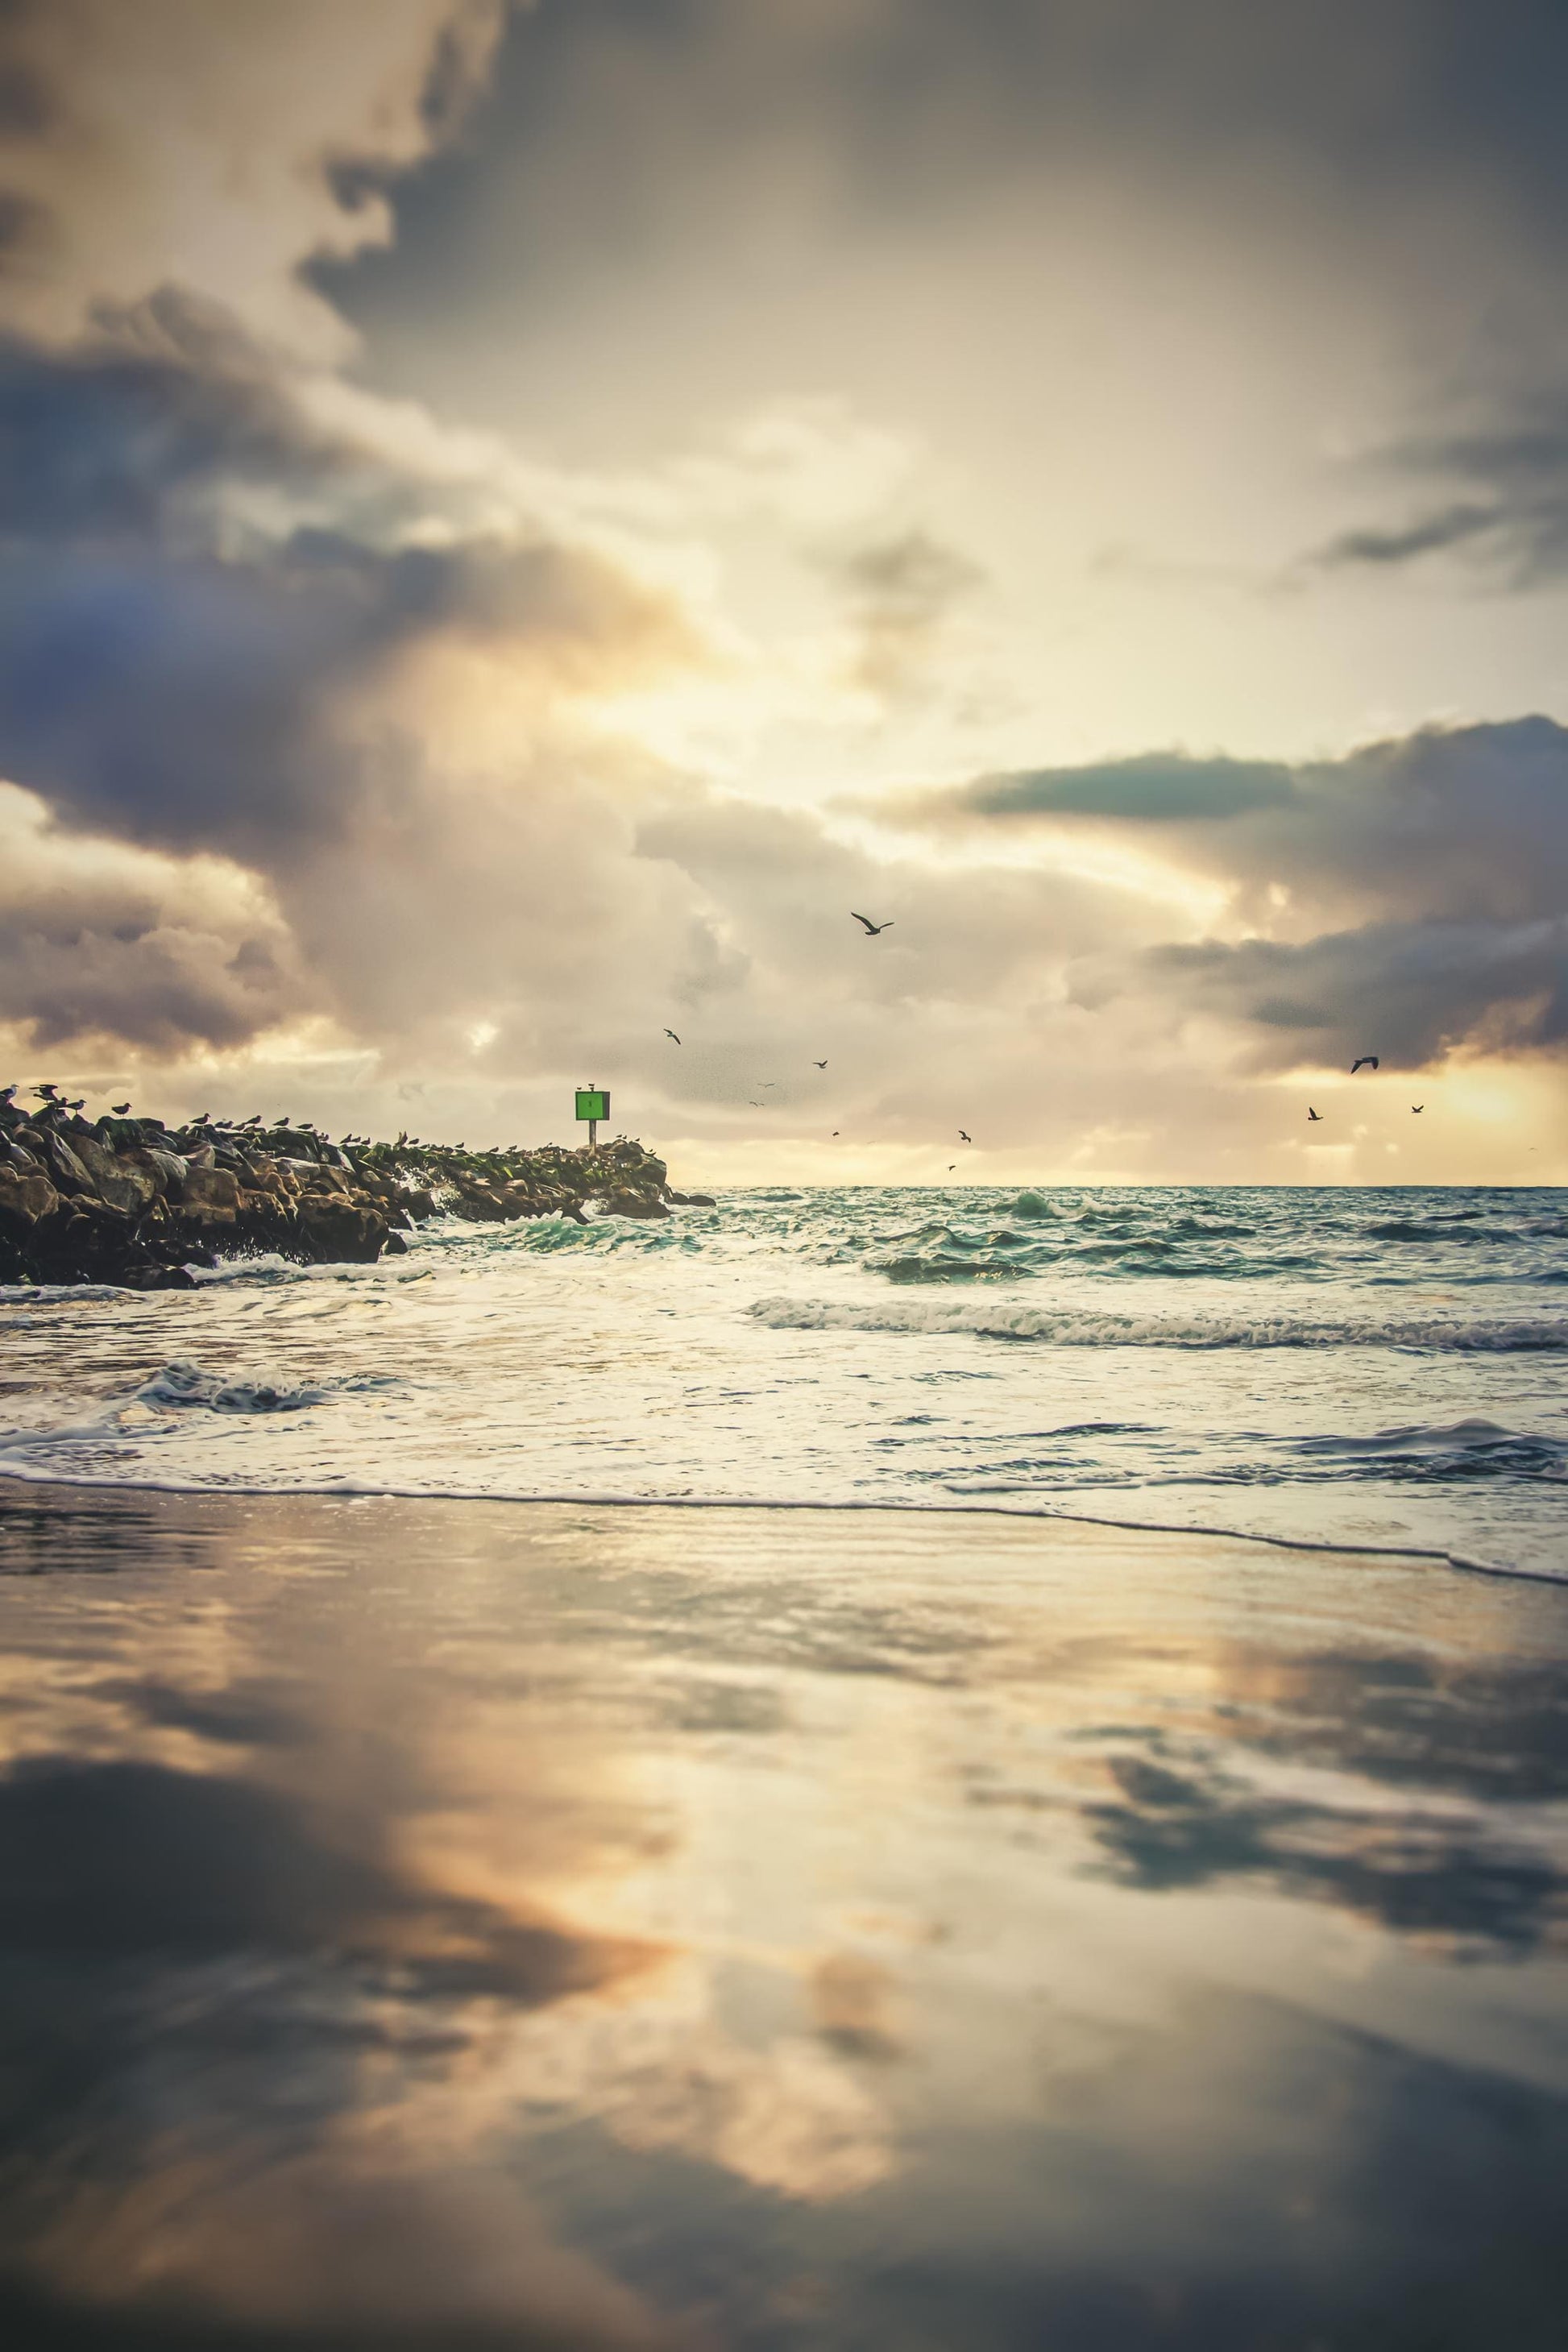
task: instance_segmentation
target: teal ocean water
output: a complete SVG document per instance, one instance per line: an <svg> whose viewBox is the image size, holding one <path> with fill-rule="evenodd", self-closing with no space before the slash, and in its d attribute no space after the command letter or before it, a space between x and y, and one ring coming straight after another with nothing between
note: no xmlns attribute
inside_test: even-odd
<svg viewBox="0 0 1568 2352"><path fill-rule="evenodd" d="M762 1502L1061 1511L1347 1546L1415 1547L1477 1565L1568 1580L1568 1206L1548 1190L795 1189L739 1190L659 1223L433 1224L384 1266L299 1269L269 1259L224 1267L190 1293L0 1292L0 1471L14 1477L198 1489Z"/></svg>

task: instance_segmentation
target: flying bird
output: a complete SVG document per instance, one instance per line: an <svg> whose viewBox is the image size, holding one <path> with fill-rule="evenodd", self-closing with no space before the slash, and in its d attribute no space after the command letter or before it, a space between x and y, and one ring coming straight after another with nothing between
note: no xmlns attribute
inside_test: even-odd
<svg viewBox="0 0 1568 2352"><path fill-rule="evenodd" d="M1353 1076L1363 1066L1370 1066L1376 1070L1380 1067L1379 1058L1375 1054L1358 1057L1352 1064L1350 1074Z"/></svg>
<svg viewBox="0 0 1568 2352"><path fill-rule="evenodd" d="M851 910L852 919L862 924L868 937L877 937L887 929L892 927L892 920L880 924L875 924L863 915Z"/></svg>
<svg viewBox="0 0 1568 2352"><path fill-rule="evenodd" d="M959 1132L959 1139L962 1142L968 1143L972 1143L972 1139L966 1131L961 1129Z"/></svg>
<svg viewBox="0 0 1568 2352"><path fill-rule="evenodd" d="M1310 1122L1320 1122L1321 1117L1312 1107L1309 1106L1308 1117Z"/></svg>
<svg viewBox="0 0 1568 2352"><path fill-rule="evenodd" d="M679 1035L667 1026L662 1033L679 1045L682 1043Z"/></svg>
<svg viewBox="0 0 1568 2352"><path fill-rule="evenodd" d="M46 1099L55 1098L58 1092L58 1086L52 1083L47 1083L35 1087L32 1090L35 1095Z"/></svg>
<svg viewBox="0 0 1568 2352"><path fill-rule="evenodd" d="M949 1163L948 1169L947 1172L954 1172L956 1165L956 1163Z"/></svg>
<svg viewBox="0 0 1568 2352"><path fill-rule="evenodd" d="M832 1137L835 1139L838 1138L840 1131L838 1130L832 1130Z"/></svg>
<svg viewBox="0 0 1568 2352"><path fill-rule="evenodd" d="M826 1059L819 1061L815 1061L813 1065L820 1070L826 1068L827 1066Z"/></svg>
<svg viewBox="0 0 1568 2352"><path fill-rule="evenodd" d="M1424 1109L1425 1106L1411 1106L1413 1115L1419 1115Z"/></svg>

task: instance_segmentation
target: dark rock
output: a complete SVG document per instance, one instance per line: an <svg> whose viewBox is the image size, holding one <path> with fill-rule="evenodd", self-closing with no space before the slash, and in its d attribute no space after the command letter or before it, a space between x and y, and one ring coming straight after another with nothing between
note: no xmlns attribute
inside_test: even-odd
<svg viewBox="0 0 1568 2352"><path fill-rule="evenodd" d="M92 1181L85 1166L62 1136L47 1125L34 1129L34 1146L57 1190L67 1195L92 1194Z"/></svg>
<svg viewBox="0 0 1568 2352"><path fill-rule="evenodd" d="M111 1206L138 1216L150 1208L159 1190L151 1172L119 1156L93 1137L78 1137L74 1153L89 1176L98 1197Z"/></svg>
<svg viewBox="0 0 1568 2352"><path fill-rule="evenodd" d="M659 1219L667 1217L669 1213L664 1202L656 1195L620 1190L605 1194L602 1203L603 1211L608 1214L637 1219Z"/></svg>
<svg viewBox="0 0 1568 2352"><path fill-rule="evenodd" d="M384 1217L350 1201L312 1196L301 1201L297 1215L299 1233L307 1255L312 1262L374 1263L388 1235Z"/></svg>

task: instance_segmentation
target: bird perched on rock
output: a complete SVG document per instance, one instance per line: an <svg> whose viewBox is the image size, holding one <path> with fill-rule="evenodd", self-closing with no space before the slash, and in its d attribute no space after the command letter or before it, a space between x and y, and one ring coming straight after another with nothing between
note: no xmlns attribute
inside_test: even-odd
<svg viewBox="0 0 1568 2352"><path fill-rule="evenodd" d="M120 1105L111 1107L112 1114L117 1117L121 1117L127 1115L132 1108L129 1100Z"/></svg>
<svg viewBox="0 0 1568 2352"><path fill-rule="evenodd" d="M663 1033L666 1036L679 1045L682 1042L679 1035L671 1029L666 1027Z"/></svg>
<svg viewBox="0 0 1568 2352"><path fill-rule="evenodd" d="M876 937L892 926L891 920L879 924L873 923L862 914L851 910L852 919L863 925L866 934L869 937Z"/></svg>
<svg viewBox="0 0 1568 2352"><path fill-rule="evenodd" d="M1352 1063L1350 1074L1353 1076L1363 1066L1370 1066L1376 1070L1380 1067L1379 1057L1373 1054L1356 1058Z"/></svg>
<svg viewBox="0 0 1568 2352"><path fill-rule="evenodd" d="M1320 1122L1321 1115L1317 1113L1313 1108L1309 1105L1308 1118L1310 1122Z"/></svg>

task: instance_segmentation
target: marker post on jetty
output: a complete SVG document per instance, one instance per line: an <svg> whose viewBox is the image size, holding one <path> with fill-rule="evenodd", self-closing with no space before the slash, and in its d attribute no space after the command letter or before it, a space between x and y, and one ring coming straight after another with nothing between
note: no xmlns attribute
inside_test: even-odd
<svg viewBox="0 0 1568 2352"><path fill-rule="evenodd" d="M579 1087L575 1094L575 1116L578 1122L588 1122L589 1135L588 1141L590 1151L596 1147L596 1126L601 1120L607 1121L610 1114L610 1097L608 1091L592 1087Z"/></svg>

